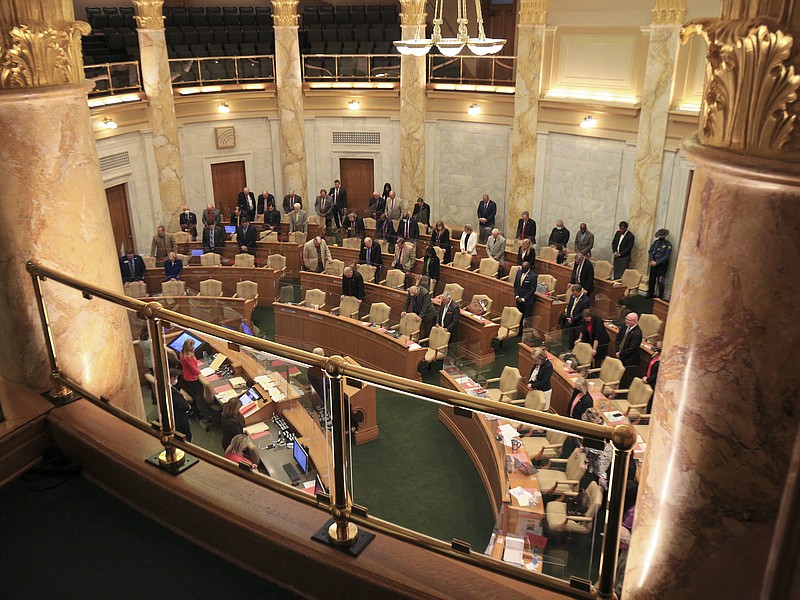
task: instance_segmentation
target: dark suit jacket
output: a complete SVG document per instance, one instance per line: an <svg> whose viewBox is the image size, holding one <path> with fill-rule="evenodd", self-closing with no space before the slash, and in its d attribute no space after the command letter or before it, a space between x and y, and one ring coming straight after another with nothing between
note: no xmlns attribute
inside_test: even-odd
<svg viewBox="0 0 800 600"><path fill-rule="evenodd" d="M419 228L416 220L412 217L407 220L405 218L401 219L398 224L397 235L405 239L416 240L419 238ZM408 234L406 237L406 223L408 220Z"/></svg>
<svg viewBox="0 0 800 600"><path fill-rule="evenodd" d="M420 223L424 224L429 227L430 225L430 207L426 202L421 205L415 203L412 215L416 220L418 224Z"/></svg>
<svg viewBox="0 0 800 600"><path fill-rule="evenodd" d="M335 205L336 210L341 214L346 210L347 204L347 195L345 189L342 187L340 187L336 198ZM335 187L331 187L328 195L332 198L334 198Z"/></svg>
<svg viewBox="0 0 800 600"><path fill-rule="evenodd" d="M592 332L590 336L587 327L588 324L585 320L582 325L581 335L583 341L593 346L594 340L598 340L598 348L607 347L610 341L609 336L603 321L600 317L596 316L592 318Z"/></svg>
<svg viewBox="0 0 800 600"><path fill-rule="evenodd" d="M386 198L380 196L376 201L372 208L373 211L376 219L380 213L385 213L386 209Z"/></svg>
<svg viewBox="0 0 800 600"><path fill-rule="evenodd" d="M271 229L278 229L281 222L281 214L277 208L272 211L268 211L264 213L264 221L266 226Z"/></svg>
<svg viewBox="0 0 800 600"><path fill-rule="evenodd" d="M437 311L436 322L437 325L442 325L442 313L446 310L443 326L451 333L450 342L451 343L455 342L457 337L458 323L460 315L460 309L452 299L445 310L444 304L443 302Z"/></svg>
<svg viewBox="0 0 800 600"><path fill-rule="evenodd" d="M529 269L526 273L519 269L514 282L514 290L515 296L524 300L526 304L532 304L534 301L536 289L538 281L538 276L533 269Z"/></svg>
<svg viewBox="0 0 800 600"><path fill-rule="evenodd" d="M573 409L572 405L576 397L581 394L580 390L576 388L573 393L568 405L570 410L569 415L571 418L580 420L585 411L589 408L593 406L593 399L589 393L583 394Z"/></svg>
<svg viewBox="0 0 800 600"><path fill-rule="evenodd" d="M266 200L261 193L257 200L257 214L262 214L266 213L266 209L267 205L271 204L275 207L275 198L273 194L268 193Z"/></svg>
<svg viewBox="0 0 800 600"><path fill-rule="evenodd" d="M145 263L140 255L135 254L129 263L127 255L123 255L120 259L120 268L123 282L128 282L144 280L146 269Z"/></svg>
<svg viewBox="0 0 800 600"><path fill-rule="evenodd" d="M251 190L248 194L253 206L252 211L249 207L247 198L243 192L239 192L237 201L237 205L241 208L242 214L246 214L251 221L254 220L257 208L256 198L254 194Z"/></svg>
<svg viewBox="0 0 800 600"><path fill-rule="evenodd" d="M423 261L423 275L428 275L431 279L440 280L440 262L438 256L434 256L432 257L426 256L422 259Z"/></svg>
<svg viewBox="0 0 800 600"><path fill-rule="evenodd" d="M376 223L376 238L384 239L393 244L397 238L393 223L389 218Z"/></svg>
<svg viewBox="0 0 800 600"><path fill-rule="evenodd" d="M528 384L535 390L547 391L551 389L551 379L553 372L553 366L548 358L540 367L536 377L533 382L530 381L530 377L536 367L534 366L528 376Z"/></svg>
<svg viewBox="0 0 800 600"><path fill-rule="evenodd" d="M350 279L342 274L342 294L348 296L353 296L361 300L365 299L365 292L363 276L359 272L354 270Z"/></svg>
<svg viewBox="0 0 800 600"><path fill-rule="evenodd" d="M283 200L283 205L284 213L288 215L293 209L295 203L299 203L302 209L302 200L301 196L296 193L293 199L287 194Z"/></svg>
<svg viewBox="0 0 800 600"><path fill-rule="evenodd" d="M435 229L431 231L431 239L430 241L431 245L440 247L444 249L444 257L442 262L446 264L450 262L452 249L450 241L450 231L446 228L440 233Z"/></svg>
<svg viewBox="0 0 800 600"><path fill-rule="evenodd" d="M192 227L196 228L197 224L197 217L195 213L191 212L187 214L182 212L179 218L179 223L182 231L186 231Z"/></svg>
<svg viewBox="0 0 800 600"><path fill-rule="evenodd" d="M408 292L402 308L403 312L413 312L423 319L436 317L437 311L432 302L429 293L424 286L420 286L419 294L415 297Z"/></svg>
<svg viewBox="0 0 800 600"><path fill-rule="evenodd" d="M532 245L527 252L523 252L523 248L521 246L518 250L518 259L517 264L521 266L523 262L528 262L532 266L534 265L535 257L535 252Z"/></svg>
<svg viewBox="0 0 800 600"><path fill-rule="evenodd" d="M494 227L497 208L496 204L493 200L489 200L488 204L485 207L482 199L478 204L477 213L478 219L482 218L486 218L486 223L479 223L479 227L485 228Z"/></svg>
<svg viewBox="0 0 800 600"><path fill-rule="evenodd" d="M222 212L215 208L212 210L213 216L209 214L208 210L207 208L203 210L202 217L202 221L205 227L210 225L213 220L216 224L220 224L222 218L221 213Z"/></svg>
<svg viewBox="0 0 800 600"><path fill-rule="evenodd" d="M629 230L622 240L619 250L620 257L630 256L634 245L635 237ZM618 252L617 248L620 241L621 234L620 234L619 229L615 234L612 243L612 252Z"/></svg>
<svg viewBox="0 0 800 600"><path fill-rule="evenodd" d="M192 441L192 434L188 414L189 410L189 406L186 400L180 391L175 387L171 385L171 396L173 405L174 421L176 431L183 433L189 443Z"/></svg>
<svg viewBox="0 0 800 600"><path fill-rule="evenodd" d="M214 246L212 249L210 242L210 237L211 227L206 227L203 231L203 248L205 252L223 248L225 244L225 229L221 226L217 225L214 229Z"/></svg>
<svg viewBox="0 0 800 600"><path fill-rule="evenodd" d="M234 225L238 228L241 224L242 219L246 217L248 213L248 211L240 209L240 213L237 218L235 211L231 213L230 220L230 225Z"/></svg>
<svg viewBox="0 0 800 600"><path fill-rule="evenodd" d="M548 245L554 245L560 248L566 247L570 237L570 231L565 227L560 230L554 227L549 237Z"/></svg>
<svg viewBox="0 0 800 600"><path fill-rule="evenodd" d="M584 310L590 307L590 298L588 293L583 293L578 300L571 295L567 306L565 310L565 314L568 318L571 313L572 315L572 323L567 325L570 327L578 327L582 326L583 322L582 314Z"/></svg>
<svg viewBox="0 0 800 600"><path fill-rule="evenodd" d="M529 238L535 241L536 233L536 224L534 220L528 219L527 223L524 222L523 219L519 219L515 237L517 239Z"/></svg>
<svg viewBox="0 0 800 600"><path fill-rule="evenodd" d="M257 230L255 226L249 223L247 230L240 226L237 230L237 247L246 246L249 251L255 252L257 239Z"/></svg>
<svg viewBox="0 0 800 600"><path fill-rule="evenodd" d="M370 256L368 261L367 258L367 248L362 244L359 256L359 263L368 264L379 268L383 266L383 261L381 247L375 242L370 250Z"/></svg>
<svg viewBox="0 0 800 600"><path fill-rule="evenodd" d="M640 345L643 339L640 327L637 324L630 332L627 337L623 347L622 341L625 336L625 332L627 328L623 326L618 333L616 339L616 348L620 359L625 367L639 365L640 359Z"/></svg>
<svg viewBox="0 0 800 600"><path fill-rule="evenodd" d="M584 258L581 269L579 281L577 277L578 270L578 266L577 262L573 267L570 283L579 283L590 295L594 289L594 266L588 258Z"/></svg>
<svg viewBox="0 0 800 600"><path fill-rule="evenodd" d="M348 217L345 220L345 224L348 235L353 236L359 235L363 236L366 233L363 219L357 215L355 221L351 222Z"/></svg>

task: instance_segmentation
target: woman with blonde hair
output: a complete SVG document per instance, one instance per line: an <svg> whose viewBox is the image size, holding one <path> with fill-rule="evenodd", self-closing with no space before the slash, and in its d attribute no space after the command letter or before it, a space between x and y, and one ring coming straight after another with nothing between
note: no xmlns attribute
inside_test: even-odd
<svg viewBox="0 0 800 600"><path fill-rule="evenodd" d="M553 372L553 367L547 356L546 349L539 347L535 347L531 352L531 358L533 363L533 367L529 376L527 387L531 390L539 390L543 392L546 402L543 411L549 411L552 392L551 379Z"/></svg>
<svg viewBox="0 0 800 600"><path fill-rule="evenodd" d="M224 454L225 458L239 464L244 463L253 470L257 470L260 460L260 456L257 446L247 434L242 433L233 437Z"/></svg>

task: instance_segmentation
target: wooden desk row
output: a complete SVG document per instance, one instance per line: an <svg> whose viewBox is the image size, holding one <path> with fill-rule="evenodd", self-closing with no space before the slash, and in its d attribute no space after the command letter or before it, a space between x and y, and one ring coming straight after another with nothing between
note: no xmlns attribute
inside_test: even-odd
<svg viewBox="0 0 800 600"><path fill-rule="evenodd" d="M185 266L182 271L181 278L187 286L196 290L200 290L200 282L209 279L214 279L221 282L224 296L231 297L236 291L236 284L241 281L253 281L258 285L259 303L265 306L279 297L279 286L281 275L280 271L266 268L223 266ZM146 272L145 281L149 295L161 293L161 284L164 280L164 271L151 269Z"/></svg>
<svg viewBox="0 0 800 600"><path fill-rule="evenodd" d="M255 307L255 300L251 299L224 297L194 296L156 296L142 299L144 301L155 301L160 303L166 308L185 315L201 319L207 322L219 325L232 324L225 321L231 321L229 311L233 311L248 322L252 323L252 314Z"/></svg>
<svg viewBox="0 0 800 600"><path fill-rule="evenodd" d="M288 242L273 242L259 241L256 248L255 261L256 265L262 266L267 264L267 257L272 254L280 254L286 258L286 275L292 277L296 277L300 270L302 245ZM232 264L236 255L241 253L240 248L233 242L226 242L221 255L222 262L228 261ZM180 254L190 255L192 250L203 250L202 243L198 241L178 245ZM193 256L189 260L189 265L200 265L200 258Z"/></svg>

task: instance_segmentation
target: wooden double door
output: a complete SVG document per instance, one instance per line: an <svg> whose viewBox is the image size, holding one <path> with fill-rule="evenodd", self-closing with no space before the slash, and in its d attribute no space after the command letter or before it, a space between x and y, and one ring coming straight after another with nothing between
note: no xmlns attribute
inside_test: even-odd
<svg viewBox="0 0 800 600"><path fill-rule="evenodd" d="M361 216L366 215L372 193L375 189L374 184L374 159L340 158L339 163L340 180L347 193L348 211L352 211Z"/></svg>

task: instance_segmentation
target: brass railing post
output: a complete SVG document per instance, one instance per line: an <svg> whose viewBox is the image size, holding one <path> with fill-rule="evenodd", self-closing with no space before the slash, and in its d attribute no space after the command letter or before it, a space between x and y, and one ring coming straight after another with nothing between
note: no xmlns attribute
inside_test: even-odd
<svg viewBox="0 0 800 600"><path fill-rule="evenodd" d="M596 592L598 598L615 598L614 591L621 523L622 521L630 455L636 442L636 433L632 426L628 424L615 427L612 434L612 442L614 449L614 458L609 485L610 494L606 514L605 530L603 538L598 581Z"/></svg>

